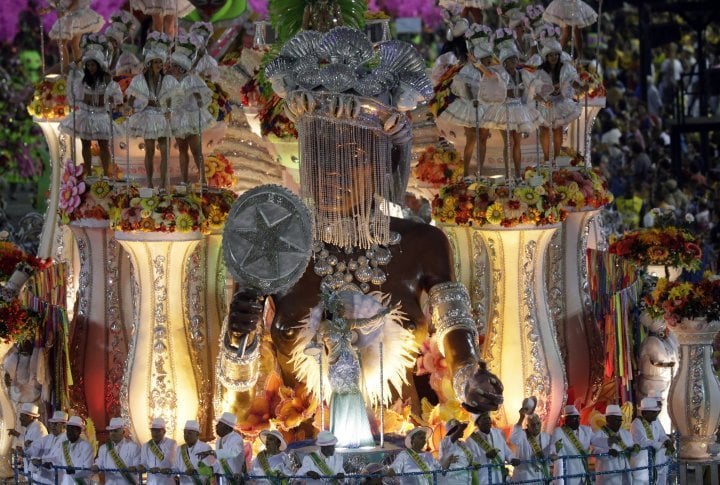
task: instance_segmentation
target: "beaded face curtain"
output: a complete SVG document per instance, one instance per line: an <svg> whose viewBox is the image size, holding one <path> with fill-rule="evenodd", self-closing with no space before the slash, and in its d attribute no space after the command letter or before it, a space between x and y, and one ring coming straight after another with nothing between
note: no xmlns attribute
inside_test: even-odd
<svg viewBox="0 0 720 485"><path fill-rule="evenodd" d="M387 206L391 196L392 142L380 127L374 128L354 119L342 119L313 115L307 115L300 119L298 128L300 142L302 195L314 216L315 239L349 250L353 248L369 249L374 245L388 245L391 241Z"/></svg>

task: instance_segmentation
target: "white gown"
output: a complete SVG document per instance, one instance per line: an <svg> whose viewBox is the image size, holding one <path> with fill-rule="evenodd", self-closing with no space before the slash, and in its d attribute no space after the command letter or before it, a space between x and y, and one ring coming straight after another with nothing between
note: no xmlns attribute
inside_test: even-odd
<svg viewBox="0 0 720 485"><path fill-rule="evenodd" d="M174 91L171 98L171 124L173 136L177 138L185 138L191 135L196 135L207 129L214 124L214 120L208 109L212 99L212 93L203 80L194 73L189 73L179 82L179 86ZM198 99L195 95L200 97L198 107Z"/></svg>
<svg viewBox="0 0 720 485"><path fill-rule="evenodd" d="M60 124L60 131L72 136L74 131L75 137L85 140L109 140L113 137L121 136L124 132L115 122L111 122L111 114L107 108L123 103L123 96L119 84L112 79L108 82L98 81L94 88L83 82L84 71L76 68L72 70L68 76L67 88L69 101L77 107L75 111L66 116ZM98 102L86 103L87 96Z"/></svg>
<svg viewBox="0 0 720 485"><path fill-rule="evenodd" d="M525 102L526 91L532 80L532 75L525 69L519 70L513 78L503 67L494 67L493 69L500 80L506 85L508 90L515 89L519 97L511 98L506 98L505 102L488 105L484 112L481 126L489 129L519 131L517 132L529 133L535 130L540 116L536 109Z"/></svg>
<svg viewBox="0 0 720 485"><path fill-rule="evenodd" d="M598 16L594 9L582 0L553 0L547 7L543 14L543 19L547 22L563 26L585 27L594 24L597 20Z"/></svg>
<svg viewBox="0 0 720 485"><path fill-rule="evenodd" d="M551 126L555 128L566 126L580 116L581 108L578 102L573 99L574 94L573 83L578 81L578 74L570 62L562 62L559 78L559 90L554 94L543 95L553 91L553 82L550 74L541 68L537 69L534 78L531 83L530 99L534 98L534 93L538 93L541 97L550 102L550 107L546 107L543 103L538 104L538 110L540 114L539 125L546 127Z"/></svg>
<svg viewBox="0 0 720 485"><path fill-rule="evenodd" d="M173 76L164 75L157 89L152 94L144 74L139 74L133 78L126 92L127 96L135 97L133 108L137 111L128 119L128 136L154 140L172 135L169 124L165 116L165 107L178 86L177 80Z"/></svg>
<svg viewBox="0 0 720 485"><path fill-rule="evenodd" d="M76 6L71 10L67 10L73 0L49 0L50 5L56 8L59 14L64 12L64 16L58 16L58 18L47 35L54 40L69 40L76 36L87 33L95 33L100 31L105 23L104 18L99 14L90 8L91 0L78 0Z"/></svg>
<svg viewBox="0 0 720 485"><path fill-rule="evenodd" d="M164 16L171 15L177 15L178 18L184 17L193 11L195 7L187 0L130 0L131 9L141 11L147 15L160 15Z"/></svg>

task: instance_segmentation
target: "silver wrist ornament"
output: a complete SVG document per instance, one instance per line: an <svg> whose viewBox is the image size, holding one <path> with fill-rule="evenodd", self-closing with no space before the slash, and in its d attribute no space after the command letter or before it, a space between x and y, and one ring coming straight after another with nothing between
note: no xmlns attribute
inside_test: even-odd
<svg viewBox="0 0 720 485"><path fill-rule="evenodd" d="M252 342L247 345L243 354L237 349L228 346L224 342L222 343L216 366L216 374L221 385L226 389L231 391L242 392L252 389L255 385L258 379L260 359L260 335L256 334Z"/></svg>
<svg viewBox="0 0 720 485"><path fill-rule="evenodd" d="M435 285L430 289L429 298L432 311L432 321L436 331L436 338L440 351L444 354L444 339L448 332L460 329L469 331L476 335L477 331L475 322L471 314L469 293L461 282L446 282Z"/></svg>

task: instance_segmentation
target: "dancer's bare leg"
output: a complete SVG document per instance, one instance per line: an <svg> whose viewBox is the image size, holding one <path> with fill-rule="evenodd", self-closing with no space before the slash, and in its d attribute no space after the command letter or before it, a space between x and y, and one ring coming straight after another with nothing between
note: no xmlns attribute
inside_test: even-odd
<svg viewBox="0 0 720 485"><path fill-rule="evenodd" d="M144 161L146 173L147 188L148 187L153 189L154 155L155 157L155 146L156 142L152 139L145 139L145 154Z"/></svg>
<svg viewBox="0 0 720 485"><path fill-rule="evenodd" d="M466 143L464 148L463 159L464 166L463 167L463 176L468 176L470 172L469 170L470 164L476 145L476 129L473 127L465 127Z"/></svg>
<svg viewBox="0 0 720 485"><path fill-rule="evenodd" d="M186 184L189 183L188 176L189 161L188 144L188 138L177 138L176 140L178 145L179 157L180 170L181 174L182 182Z"/></svg>
<svg viewBox="0 0 720 485"><path fill-rule="evenodd" d="M158 139L158 145L160 152L161 157L160 168L160 187L163 191L167 189L168 155L168 138L163 137Z"/></svg>
<svg viewBox="0 0 720 485"><path fill-rule="evenodd" d="M98 143L100 151L100 156L101 164L104 176L110 178L111 176L111 166L110 168L111 160L111 155L109 147L109 140L98 140Z"/></svg>
<svg viewBox="0 0 720 485"><path fill-rule="evenodd" d="M84 167L84 172L86 176L91 175L92 173L92 141L90 140L81 139L81 151Z"/></svg>
<svg viewBox="0 0 720 485"><path fill-rule="evenodd" d="M555 157L559 156L563 141L563 127L558 127L553 129L553 151Z"/></svg>

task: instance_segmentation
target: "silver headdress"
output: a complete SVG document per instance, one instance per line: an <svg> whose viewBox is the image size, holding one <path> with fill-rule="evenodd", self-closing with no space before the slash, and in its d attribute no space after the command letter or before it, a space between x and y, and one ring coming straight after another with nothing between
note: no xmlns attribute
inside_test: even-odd
<svg viewBox="0 0 720 485"><path fill-rule="evenodd" d="M369 248L375 245L388 245L390 241L389 217L385 216L388 202L398 202L403 198L409 174L411 123L404 111L413 109L417 103L432 97L432 86L426 74L424 61L411 45L398 41L382 42L373 47L363 32L347 27L338 27L324 34L312 31L301 32L287 42L280 51L279 56L266 66L265 74L278 95L285 98L287 115L296 123L300 139L301 181L302 195L313 213L316 239L345 248ZM352 208L339 211L335 202L347 199L348 192L352 198Z"/></svg>

